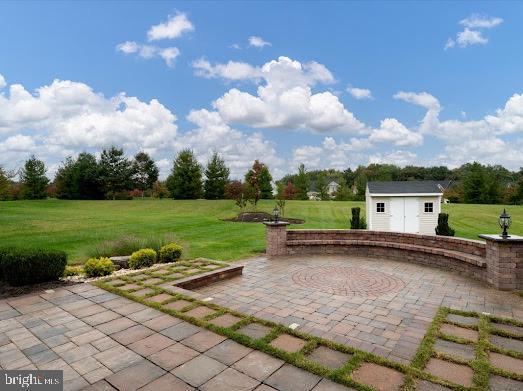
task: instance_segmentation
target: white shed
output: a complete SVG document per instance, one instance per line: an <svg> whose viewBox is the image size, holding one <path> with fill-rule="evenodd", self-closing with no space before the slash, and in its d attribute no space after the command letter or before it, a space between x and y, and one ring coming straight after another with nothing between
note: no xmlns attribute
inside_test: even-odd
<svg viewBox="0 0 523 391"><path fill-rule="evenodd" d="M425 234L435 234L435 229L437 225L438 215L441 211L441 199L443 195L439 181L391 181L385 182L376 181L367 183L366 194L366 210L368 230L403 232Z"/></svg>

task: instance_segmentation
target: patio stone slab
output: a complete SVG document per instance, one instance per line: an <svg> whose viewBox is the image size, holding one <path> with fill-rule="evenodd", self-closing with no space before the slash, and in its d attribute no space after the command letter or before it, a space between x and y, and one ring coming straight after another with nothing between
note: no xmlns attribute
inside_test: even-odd
<svg viewBox="0 0 523 391"><path fill-rule="evenodd" d="M83 391L117 391L114 387L104 380L100 380L89 386L84 389Z"/></svg>
<svg viewBox="0 0 523 391"><path fill-rule="evenodd" d="M219 344L208 350L205 354L210 357L215 359L226 365L230 366L254 350L244 346L232 340L227 339Z"/></svg>
<svg viewBox="0 0 523 391"><path fill-rule="evenodd" d="M491 375L489 382L490 391L519 391L523 390L523 382L495 375Z"/></svg>
<svg viewBox="0 0 523 391"><path fill-rule="evenodd" d="M421 380L417 382L416 391L453 391L449 388L445 387L438 384L423 380Z"/></svg>
<svg viewBox="0 0 523 391"><path fill-rule="evenodd" d="M198 327L186 322L182 322L161 331L161 335L162 334L176 341L180 341L204 329Z"/></svg>
<svg viewBox="0 0 523 391"><path fill-rule="evenodd" d="M140 389L140 391L191 391L195 389L186 383L171 374L165 374Z"/></svg>
<svg viewBox="0 0 523 391"><path fill-rule="evenodd" d="M172 374L194 387L198 387L205 383L212 378L227 368L225 365L211 358L204 355L201 355L172 370Z"/></svg>
<svg viewBox="0 0 523 391"><path fill-rule="evenodd" d="M200 306L186 312L184 314L198 319L201 319L207 316L215 313L216 311L212 309L205 306Z"/></svg>
<svg viewBox="0 0 523 391"><path fill-rule="evenodd" d="M189 301L183 300L178 300L164 305L164 307L170 309L178 311L180 311L187 306L193 304Z"/></svg>
<svg viewBox="0 0 523 391"><path fill-rule="evenodd" d="M209 322L217 326L222 327L230 327L242 320L243 319L230 314L225 314L220 316L219 316L210 320Z"/></svg>
<svg viewBox="0 0 523 391"><path fill-rule="evenodd" d="M234 364L233 367L253 378L263 381L283 365L284 361L273 357L265 353L255 350Z"/></svg>
<svg viewBox="0 0 523 391"><path fill-rule="evenodd" d="M179 343L174 344L160 351L149 356L148 359L157 365L164 369L169 371L186 362L191 360L199 355L200 353L194 350Z"/></svg>
<svg viewBox="0 0 523 391"><path fill-rule="evenodd" d="M456 314L448 314L447 317L448 320L457 323L464 325L470 326L474 326L478 325L480 319L476 317L464 316Z"/></svg>
<svg viewBox="0 0 523 391"><path fill-rule="evenodd" d="M472 384L473 371L470 367L463 365L457 364L442 360L433 358L429 360L429 361L425 369L426 372L430 373L435 376L457 384L462 385L466 387L471 387L473 383Z"/></svg>
<svg viewBox="0 0 523 391"><path fill-rule="evenodd" d="M172 298L172 296L168 294L164 293L159 294L148 298L145 300L149 302L161 303Z"/></svg>
<svg viewBox="0 0 523 391"><path fill-rule="evenodd" d="M490 341L493 345L509 350L515 351L521 353L523 353L523 341L504 337L499 336L495 335L491 335L490 337Z"/></svg>
<svg viewBox="0 0 523 391"><path fill-rule="evenodd" d="M145 385L165 374L164 370L146 360L142 360L142 361L113 374L106 378L106 381L116 388L121 391L129 391L136 390Z"/></svg>
<svg viewBox="0 0 523 391"><path fill-rule="evenodd" d="M461 359L468 360L473 360L475 357L475 349L473 345L460 344L440 339L436 339L434 346L434 350L438 352L443 353L449 356L454 357Z"/></svg>
<svg viewBox="0 0 523 391"><path fill-rule="evenodd" d="M150 279L143 280L142 283L146 285L155 285L159 283L164 282L164 280L160 278L148 278Z"/></svg>
<svg viewBox="0 0 523 391"><path fill-rule="evenodd" d="M199 390L206 391L244 391L253 390L260 382L232 368L228 368L201 386Z"/></svg>
<svg viewBox="0 0 523 391"><path fill-rule="evenodd" d="M153 330L158 332L163 330L174 325L178 324L182 322L182 320L167 314L154 318L143 323L143 325Z"/></svg>
<svg viewBox="0 0 523 391"><path fill-rule="evenodd" d="M111 321L112 320L119 318L121 315L112 311L108 310L104 310L106 311L102 312L83 318L83 321L88 324L92 326L94 326Z"/></svg>
<svg viewBox="0 0 523 391"><path fill-rule="evenodd" d="M128 314L127 317L139 323L144 322L163 315L163 313L157 310L152 308L144 307L142 310Z"/></svg>
<svg viewBox="0 0 523 391"><path fill-rule="evenodd" d="M513 334L517 336L523 337L523 327L505 324L495 323L491 323L492 328L508 332Z"/></svg>
<svg viewBox="0 0 523 391"><path fill-rule="evenodd" d="M94 358L101 362L107 368L114 372L117 372L142 360L142 357L131 350L126 348L122 346L116 346L118 347L111 348L103 352L94 355Z"/></svg>
<svg viewBox="0 0 523 391"><path fill-rule="evenodd" d="M274 347L282 350L286 352L293 353L298 351L302 349L305 345L306 341L296 337L286 334L282 334L269 343Z"/></svg>
<svg viewBox="0 0 523 391"><path fill-rule="evenodd" d="M140 297L144 297L150 294L155 292L153 289L149 288L145 288L132 292L132 295Z"/></svg>
<svg viewBox="0 0 523 391"><path fill-rule="evenodd" d="M125 291L129 291L141 288L141 286L137 284L131 283L129 284L128 284L118 287L118 289L125 290Z"/></svg>
<svg viewBox="0 0 523 391"><path fill-rule="evenodd" d="M141 340L135 342L129 345L128 344L128 348L141 355L145 357L158 352L172 345L174 342L173 340L161 334L155 333Z"/></svg>
<svg viewBox="0 0 523 391"><path fill-rule="evenodd" d="M364 363L351 374L352 379L360 383L373 387L378 391L391 391L400 390L401 387L404 381L404 375L396 370L372 363Z"/></svg>
<svg viewBox="0 0 523 391"><path fill-rule="evenodd" d="M472 341L477 343L478 337L478 332L474 330L468 329L461 327L448 324L441 324L440 330L442 333Z"/></svg>
<svg viewBox="0 0 523 391"><path fill-rule="evenodd" d="M244 326L237 330L238 333L243 334L250 337L254 339L260 339L266 336L271 330L271 328L266 326L259 323L252 323L245 326Z"/></svg>
<svg viewBox="0 0 523 391"><path fill-rule="evenodd" d="M507 371L516 373L523 376L523 360L500 354L492 352L490 352L489 357L490 362L493 366Z"/></svg>
<svg viewBox="0 0 523 391"><path fill-rule="evenodd" d="M327 379L323 379L311 390L314 391L357 391L352 388L344 386Z"/></svg>
<svg viewBox="0 0 523 391"><path fill-rule="evenodd" d="M227 338L207 330L203 330L186 338L181 341L182 344L200 352L204 352L216 345L227 339Z"/></svg>
<svg viewBox="0 0 523 391"><path fill-rule="evenodd" d="M106 334L111 334L122 331L122 330L126 330L135 325L137 323L125 317L120 317L113 320L96 326L99 332Z"/></svg>
<svg viewBox="0 0 523 391"><path fill-rule="evenodd" d="M323 346L319 346L306 357L310 360L320 364L328 368L332 369L336 369L341 367L353 356Z"/></svg>
<svg viewBox="0 0 523 391"><path fill-rule="evenodd" d="M141 325L137 325L113 334L110 337L117 341L123 345L128 345L137 341L141 340L149 335L153 334L153 331L146 327Z"/></svg>
<svg viewBox="0 0 523 391"><path fill-rule="evenodd" d="M321 379L322 378L304 370L293 366L289 364L285 364L268 378L264 382L272 387L282 391L308 391L313 389L318 384Z"/></svg>

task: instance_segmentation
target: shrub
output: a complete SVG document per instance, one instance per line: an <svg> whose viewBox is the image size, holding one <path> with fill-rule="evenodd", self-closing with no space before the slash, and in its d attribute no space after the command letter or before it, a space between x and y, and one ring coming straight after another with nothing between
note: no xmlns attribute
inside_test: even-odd
<svg viewBox="0 0 523 391"><path fill-rule="evenodd" d="M438 218L438 224L436 228L435 229L436 235L443 236L454 236L455 232L455 230L450 227L448 223L448 219L449 215L445 213L439 213Z"/></svg>
<svg viewBox="0 0 523 391"><path fill-rule="evenodd" d="M71 265L67 265L64 271L63 277L67 277L81 275L84 273L84 270L82 266L76 265L75 266Z"/></svg>
<svg viewBox="0 0 523 391"><path fill-rule="evenodd" d="M149 248L145 248L134 252L131 256L129 263L129 267L133 269L137 269L152 266L156 262L157 258L157 254L155 250Z"/></svg>
<svg viewBox="0 0 523 391"><path fill-rule="evenodd" d="M171 243L161 247L161 248L159 252L159 261L163 263L170 262L174 262L178 260L181 256L183 248L179 245L175 243Z"/></svg>
<svg viewBox="0 0 523 391"><path fill-rule="evenodd" d="M4 280L11 285L16 286L31 284L49 281L56 280L63 276L67 261L67 257L65 252L39 249L7 249L2 254L0 258L0 264L1 274Z"/></svg>
<svg viewBox="0 0 523 391"><path fill-rule="evenodd" d="M350 228L353 229L365 229L367 228L366 221L364 217L360 217L360 208L358 207L354 207L352 208L351 209L352 217L350 221Z"/></svg>
<svg viewBox="0 0 523 391"><path fill-rule="evenodd" d="M104 241L94 247L87 255L91 258L95 258L117 256L127 256L140 249L145 248L151 248L158 252L162 246L171 243L176 240L174 234L166 234L162 236L153 235L140 238L132 235L126 235L114 240Z"/></svg>
<svg viewBox="0 0 523 391"><path fill-rule="evenodd" d="M84 267L84 271L87 277L97 277L101 276L110 275L114 270L114 263L108 258L103 257L99 258L92 258L85 262Z"/></svg>

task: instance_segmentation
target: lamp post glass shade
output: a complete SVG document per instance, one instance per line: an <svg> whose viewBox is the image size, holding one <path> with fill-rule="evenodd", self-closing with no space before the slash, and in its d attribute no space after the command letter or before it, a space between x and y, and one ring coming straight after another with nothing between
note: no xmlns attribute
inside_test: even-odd
<svg viewBox="0 0 523 391"><path fill-rule="evenodd" d="M273 210L273 220L274 222L278 222L279 220L279 216L280 212L278 207L276 205Z"/></svg>
<svg viewBox="0 0 523 391"><path fill-rule="evenodd" d="M504 238L508 238L509 236L507 231L511 224L511 219L510 215L508 215L505 208L499 218L499 224L502 230L502 232L500 236Z"/></svg>

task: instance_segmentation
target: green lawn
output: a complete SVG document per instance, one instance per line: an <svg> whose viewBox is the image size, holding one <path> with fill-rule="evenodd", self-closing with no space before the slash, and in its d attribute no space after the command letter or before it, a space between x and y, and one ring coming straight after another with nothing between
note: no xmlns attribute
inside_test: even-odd
<svg viewBox="0 0 523 391"><path fill-rule="evenodd" d="M57 200L0 202L0 246L8 245L42 247L65 250L69 255L70 261L84 261L93 246L105 240L115 239L125 235L147 236L171 233L185 246L185 257L206 257L222 260L234 260L260 252L264 249L264 228L262 224L225 222L220 219L232 217L239 211L231 200L209 201L139 200L130 201L71 201ZM365 207L363 202L338 202L288 201L285 213L290 217L306 219L306 223L295 228L347 228L351 206ZM444 210L450 214L450 221L458 236L476 239L479 233L498 233L497 219L503 207L498 205L444 205ZM510 206L507 208L513 219L512 233L523 234L523 206ZM257 209L270 212L274 206L274 201L261 201Z"/></svg>

